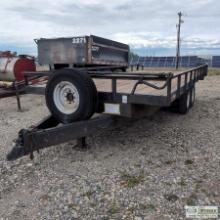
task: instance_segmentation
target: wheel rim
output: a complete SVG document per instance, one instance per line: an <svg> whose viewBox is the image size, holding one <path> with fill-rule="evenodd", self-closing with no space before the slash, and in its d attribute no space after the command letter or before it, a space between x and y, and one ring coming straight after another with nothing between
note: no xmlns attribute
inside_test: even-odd
<svg viewBox="0 0 220 220"><path fill-rule="evenodd" d="M61 81L63 82L58 83L55 88L53 94L53 98L55 105L59 111L60 111L65 114L72 114L78 110L80 102L79 99L79 93L76 87L70 82L66 81Z"/></svg>

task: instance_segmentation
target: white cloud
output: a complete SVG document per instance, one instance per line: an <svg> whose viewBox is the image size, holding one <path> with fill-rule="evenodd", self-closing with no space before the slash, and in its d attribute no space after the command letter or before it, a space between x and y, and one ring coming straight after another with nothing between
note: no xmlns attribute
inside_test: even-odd
<svg viewBox="0 0 220 220"><path fill-rule="evenodd" d="M128 43L134 48L143 47L152 48L156 47L169 48L175 48L177 13L181 9L185 14L185 22L182 27L182 46L188 48L220 48L220 28L219 24L220 20L220 15L219 10L220 6L220 2L216 0L202 0L198 1L188 0L183 1L169 0L113 0L109 1L95 0L80 0L82 1L66 0L61 1L55 0L50 0L46 1L40 0L2 0L0 11L0 50L6 46L11 47L30 48L31 52L36 47L33 41L33 38L48 37L72 36L77 35L94 34Z"/></svg>

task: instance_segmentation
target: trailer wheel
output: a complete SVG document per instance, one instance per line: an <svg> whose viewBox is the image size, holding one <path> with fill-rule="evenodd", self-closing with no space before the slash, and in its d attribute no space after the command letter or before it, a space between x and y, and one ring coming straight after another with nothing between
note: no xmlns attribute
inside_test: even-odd
<svg viewBox="0 0 220 220"><path fill-rule="evenodd" d="M190 107L190 93L191 95L190 91L188 91L185 93L179 98L178 103L178 112L181 114L185 114L189 111Z"/></svg>
<svg viewBox="0 0 220 220"><path fill-rule="evenodd" d="M70 69L63 69L58 71L50 77L47 84L45 96L47 105L51 113L59 122L64 123L70 123L76 121L89 119L94 113L96 109L97 101L97 94L96 87L93 81L87 73L78 70Z"/></svg>
<svg viewBox="0 0 220 220"><path fill-rule="evenodd" d="M194 103L195 103L196 95L195 87L194 85L190 91L190 107L193 107Z"/></svg>

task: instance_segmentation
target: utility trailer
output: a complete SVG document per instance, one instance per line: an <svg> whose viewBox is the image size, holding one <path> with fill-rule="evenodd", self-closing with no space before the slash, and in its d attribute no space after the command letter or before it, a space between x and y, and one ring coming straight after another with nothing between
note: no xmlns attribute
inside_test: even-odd
<svg viewBox="0 0 220 220"><path fill-rule="evenodd" d="M207 65L200 66L183 72L163 72L159 73L147 72L125 72L128 66L129 52L129 46L121 43L91 35L92 36L66 38L44 39L35 40L38 46L38 64L51 66L49 71L29 71L24 73L24 81L20 82L19 86L16 84L14 91L18 99L20 93L24 93L44 94L46 99L47 106L51 113L51 115L44 119L36 125L28 129L22 129L19 133L16 143L12 150L7 156L8 160L13 160L28 154L33 158L33 152L54 145L76 139L82 147L86 145L86 137L93 134L104 127L107 127L118 122L118 116L128 117L132 118L152 113L156 109L164 107L168 107L179 113L184 114L193 106L195 99L195 84L198 80L202 80L207 75L208 67ZM40 86L34 82L47 79L46 87Z"/></svg>
<svg viewBox="0 0 220 220"><path fill-rule="evenodd" d="M36 72L35 77L47 77L49 78L45 92L46 99L48 107L52 114L44 119L38 124L27 129L22 129L19 133L15 145L7 156L7 160L14 160L29 154L33 159L33 152L45 148L72 140L76 138L82 147L86 147L86 137L95 133L99 130L119 122L117 116L133 117L138 116L152 109L157 108L167 107L181 114L186 114L193 105L195 101L195 85L198 80L203 80L208 71L208 65L203 65L186 71L174 73L143 73L137 72L127 73L110 71L108 67L90 67L54 70L43 72ZM33 77L34 72L27 72L25 75L27 87L29 84L29 77ZM91 117L95 112L102 113L97 117L95 116ZM120 66L116 66L112 69L120 69Z"/></svg>

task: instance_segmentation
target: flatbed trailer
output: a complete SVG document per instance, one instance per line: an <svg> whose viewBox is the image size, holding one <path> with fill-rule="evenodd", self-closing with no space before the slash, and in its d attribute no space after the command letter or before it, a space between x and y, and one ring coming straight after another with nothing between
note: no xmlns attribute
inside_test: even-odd
<svg viewBox="0 0 220 220"><path fill-rule="evenodd" d="M66 124L61 122L53 114L40 121L38 124L27 129L22 129L19 133L15 145L7 156L7 160L14 160L29 154L33 159L33 152L38 151L44 148L77 139L82 148L86 146L86 137L95 133L104 127L108 127L113 124L118 123L118 116L133 117L139 116L151 109L157 108L168 107L180 113L185 114L193 106L195 99L195 85L197 81L204 79L208 72L208 65L203 65L192 69L181 72L173 73L154 73L138 72L126 73L113 71L121 68L116 66L109 71L109 67L72 69L67 71L80 73L82 72L88 74L91 78L96 86L98 98L98 108L97 112L104 113L86 120L80 120ZM30 93L44 94L44 90L35 87L30 88L29 83L29 77L33 77L33 73L37 77L53 77L57 70L40 72L27 72L25 75L25 86Z"/></svg>

